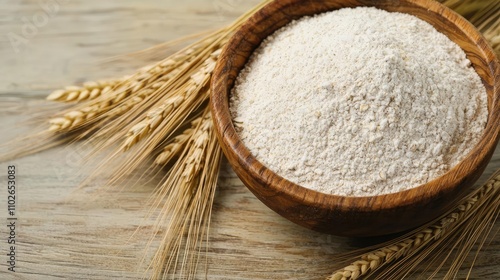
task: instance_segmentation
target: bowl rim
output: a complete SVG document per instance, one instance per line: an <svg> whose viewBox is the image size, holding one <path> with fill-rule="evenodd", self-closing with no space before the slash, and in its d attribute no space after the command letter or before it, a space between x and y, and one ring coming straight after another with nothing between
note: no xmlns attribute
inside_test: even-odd
<svg viewBox="0 0 500 280"><path fill-rule="evenodd" d="M438 2L430 0L404 0L410 3L439 15L443 18L443 11L447 10L454 16L445 19L461 30L466 37L475 44L476 48L481 54L481 58L486 57L490 62L488 76L492 76L491 90L492 95L488 97L488 119L481 138L459 163L442 175L427 182L406 190L394 193L366 196L343 196L324 193L309 189L292 182L271 170L254 157L236 132L229 109L228 101L230 92L233 86L228 86L229 78L233 84L236 77L230 76L226 71L231 68L230 60L220 59L224 57L231 58L235 54L228 51L237 46L253 28L253 24L265 21L263 10L269 13L278 9L272 5L276 0L265 6L243 24L230 39L222 51L212 77L210 103L215 130L220 143L225 153L232 153L241 164L242 171L272 190L276 193L287 196L306 205L323 208L348 210L354 208L362 212L371 212L377 210L385 210L412 205L422 201L428 200L440 194L453 191L467 176L471 176L477 169L478 165L485 160L488 161L488 151L493 151L500 137L500 92L500 62L486 40L474 26L461 16ZM299 0L281 0L281 7ZM234 164L229 160L231 166L235 168ZM380 2L386 2L395 0L385 0ZM483 76L478 73L483 81Z"/></svg>

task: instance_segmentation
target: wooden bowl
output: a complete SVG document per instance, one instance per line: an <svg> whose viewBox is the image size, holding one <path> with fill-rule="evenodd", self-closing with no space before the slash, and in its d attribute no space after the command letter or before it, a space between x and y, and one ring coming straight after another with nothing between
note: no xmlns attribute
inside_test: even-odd
<svg viewBox="0 0 500 280"><path fill-rule="evenodd" d="M454 204L475 182L481 175L490 159L499 139L500 123L500 63L486 41L472 25L459 15L442 5L432 0L316 0L312 1L294 0L282 0L272 2L260 10L245 23L230 40L222 52L213 76L212 86L211 107L215 126L220 144L233 169L248 188L266 205L284 217L298 224L314 230L347 236L372 236L389 234L404 231L421 225L435 218L451 208ZM462 161L445 174L427 183L406 191L384 195L365 197L349 197L325 194L302 187L287 180L274 173L255 158L244 145L235 130L229 110L228 98L236 78L252 53L266 37L293 20L307 15L311 15L342 8L356 6L372 6L392 12L399 12L411 14L429 23L459 45L466 53L486 87L488 98L488 121L483 135L480 141Z"/></svg>

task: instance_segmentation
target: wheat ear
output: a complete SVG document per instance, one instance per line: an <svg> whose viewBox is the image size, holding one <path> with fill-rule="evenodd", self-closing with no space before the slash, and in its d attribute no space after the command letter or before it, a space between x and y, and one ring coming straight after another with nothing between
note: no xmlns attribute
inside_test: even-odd
<svg viewBox="0 0 500 280"><path fill-rule="evenodd" d="M161 245L154 255L151 265L153 269L152 279L162 279L166 277L166 273L170 272L182 275L187 279L194 277L199 260L202 241L208 237L208 227L220 165L221 151L214 132L209 110L206 109L202 118L194 128L194 132L190 137L179 159L170 170L168 177L155 193L156 206L162 210L157 219L157 227L154 232L156 237L159 228L165 228L166 232L162 233Z"/></svg>
<svg viewBox="0 0 500 280"><path fill-rule="evenodd" d="M130 90L126 89L121 91L110 91L106 94L102 95L95 99L89 101L69 110L59 113L57 117L51 118L49 121L50 126L48 131L59 133L72 131L81 127L86 124L89 124L98 120L106 112L112 109L129 96Z"/></svg>
<svg viewBox="0 0 500 280"><path fill-rule="evenodd" d="M426 227L402 239L378 249L362 255L358 259L347 266L333 273L327 280L354 280L378 270L383 266L387 265L401 258L416 254L431 243L444 239L451 234L461 225L467 222L480 207L486 207L490 206L489 201L498 207L500 188L500 172L497 172L485 185L461 201L455 209L436 221L430 224Z"/></svg>
<svg viewBox="0 0 500 280"><path fill-rule="evenodd" d="M49 131L59 133L64 132L68 132L79 128L86 124L90 123L103 113L111 108L126 97L120 93L119 95L111 96L107 97L102 100L98 100L82 108L76 108L70 111L61 113L61 116L53 118L49 120L50 128L49 126Z"/></svg>
<svg viewBox="0 0 500 280"><path fill-rule="evenodd" d="M153 82L146 84L143 88L139 89L134 93L133 91L130 96L133 96L112 110L106 114L111 117L115 117L131 110L136 106L141 103L159 90L164 85L170 80L180 73L183 69L187 68L190 61L187 59L183 62L181 64L173 59L169 59L163 63L163 67L165 67L164 73L159 73L159 78Z"/></svg>
<svg viewBox="0 0 500 280"><path fill-rule="evenodd" d="M96 81L90 81L85 83L81 86L69 86L61 90L57 90L53 92L47 96L47 100L51 101L68 102L77 102L95 99L100 96L109 92L128 79L128 77L125 77L121 79L116 79Z"/></svg>
<svg viewBox="0 0 500 280"><path fill-rule="evenodd" d="M191 122L190 127L186 129L176 136L163 148L161 153L156 157L155 163L159 165L165 165L171 161L174 157L179 155L184 149L195 132L195 128L199 125L202 120L201 116Z"/></svg>
<svg viewBox="0 0 500 280"><path fill-rule="evenodd" d="M107 102L100 104L92 105L79 110L74 110L64 114L63 116L50 119L49 122L50 126L48 130L52 132L66 132L76 128L83 124L88 119L90 119L97 115L99 112L103 110L111 104Z"/></svg>

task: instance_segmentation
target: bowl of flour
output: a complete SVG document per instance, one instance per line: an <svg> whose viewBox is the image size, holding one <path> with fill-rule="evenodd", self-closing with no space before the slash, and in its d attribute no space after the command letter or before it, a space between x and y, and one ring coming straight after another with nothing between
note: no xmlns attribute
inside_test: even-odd
<svg viewBox="0 0 500 280"><path fill-rule="evenodd" d="M216 130L224 153L238 175L249 189L268 206L283 216L308 228L340 235L359 236L382 235L406 230L427 222L450 208L453 201L458 198L478 179L491 157L499 137L499 61L478 31L456 13L433 1L363 1L356 5L351 1L311 1L288 0L273 2L257 13L233 36L221 56L213 78L211 103Z"/></svg>

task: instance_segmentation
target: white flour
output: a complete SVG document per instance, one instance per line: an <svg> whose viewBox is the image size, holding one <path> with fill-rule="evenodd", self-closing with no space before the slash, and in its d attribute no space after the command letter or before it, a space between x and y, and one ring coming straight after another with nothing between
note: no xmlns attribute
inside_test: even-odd
<svg viewBox="0 0 500 280"><path fill-rule="evenodd" d="M365 196L399 192L427 182L443 174L460 161L479 140L487 120L486 92L479 77L460 48L426 22L407 14L391 13L373 8L357 8L340 10L298 20L281 29L265 40L255 52L237 79L230 101L230 109L240 136L253 155L266 166L286 179L311 189L326 193L350 196Z"/></svg>

